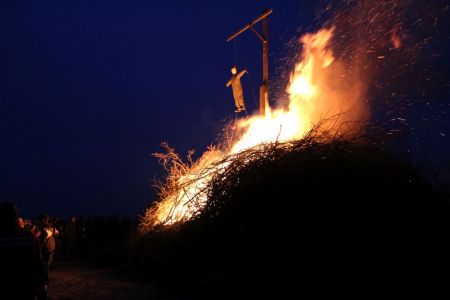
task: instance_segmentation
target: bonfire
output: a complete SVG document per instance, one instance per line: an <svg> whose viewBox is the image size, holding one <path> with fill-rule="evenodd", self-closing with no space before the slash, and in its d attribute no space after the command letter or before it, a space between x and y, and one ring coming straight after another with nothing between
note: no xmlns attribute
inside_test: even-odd
<svg viewBox="0 0 450 300"><path fill-rule="evenodd" d="M156 154L168 172L167 180L158 184L160 198L145 213L141 222L141 233L133 252L137 271L177 289L184 295L191 291L205 295L205 299L265 298L292 298L292 294L305 299L333 299L339 296L359 298L408 297L429 294L427 283L437 277L428 270L438 270L447 277L449 248L440 241L449 239L449 219L448 196L437 192L419 170L390 151L387 140L395 130L373 125L379 135L368 129L369 112L367 90L378 84L375 70L380 59L386 66L382 71L396 72L396 67L388 64L400 58L407 53L398 49L402 47L403 35L398 24L403 4L397 1L349 2L349 10L333 16L334 25L300 37L301 52L298 61L291 70L289 82L285 89L289 102L280 101L260 114L237 120L231 137L210 148L196 161L190 152L186 163L169 145L164 145L166 152ZM395 77L383 72L383 82ZM387 60L382 51L390 51L391 61Z"/></svg>
<svg viewBox="0 0 450 300"><path fill-rule="evenodd" d="M294 67L286 91L289 96L289 103L287 107L267 109L264 115L254 115L236 122L233 140L222 144L231 145L227 147L211 146L197 161L193 161L191 152L186 163L169 145L164 145L166 152L156 154L168 172L167 182L157 184L160 200L146 211L141 223L141 230L145 232L161 225L170 225L194 218L208 202L208 188L212 178L225 174L228 166L246 150L265 148L268 144L291 142L302 139L320 124L320 129L313 132L327 132L328 137L346 136L360 130L361 126L355 126L355 122L363 122L367 117L367 108L361 99L363 95L360 82L345 83L345 87L337 83L336 78L343 75L345 69L341 62L335 60L332 49L332 40L334 28L330 27L302 36L299 41L303 47L300 62Z"/></svg>

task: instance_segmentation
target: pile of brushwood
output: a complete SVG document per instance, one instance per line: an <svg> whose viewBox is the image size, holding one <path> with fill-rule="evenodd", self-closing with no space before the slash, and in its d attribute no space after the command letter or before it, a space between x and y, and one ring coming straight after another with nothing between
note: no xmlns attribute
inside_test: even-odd
<svg viewBox="0 0 450 300"><path fill-rule="evenodd" d="M223 299L250 298L272 295L277 299L291 294L307 298L336 298L340 296L364 298L394 298L425 297L448 294L449 250L445 242L449 239L450 217L447 195L437 192L417 169L365 139L341 139L322 141L313 136L296 142L267 144L240 153L233 158L227 169L212 180L208 188L208 203L198 216L181 224L157 227L139 237L135 243L132 256L135 270L140 275L164 285L171 290L188 298Z"/></svg>

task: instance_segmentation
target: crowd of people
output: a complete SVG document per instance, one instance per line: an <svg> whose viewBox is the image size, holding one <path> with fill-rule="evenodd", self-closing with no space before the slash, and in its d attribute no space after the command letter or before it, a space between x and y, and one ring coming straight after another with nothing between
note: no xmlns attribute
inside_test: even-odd
<svg viewBox="0 0 450 300"><path fill-rule="evenodd" d="M59 261L78 259L87 259L91 256L97 255L106 249L115 249L123 245L135 228L135 223L131 218L109 217L94 217L86 218L74 216L65 221L58 217L51 218L46 214L41 215L37 220L21 219L16 205L8 202L2 202L0 206L0 276L2 299L46 299L49 272L58 265Z"/></svg>

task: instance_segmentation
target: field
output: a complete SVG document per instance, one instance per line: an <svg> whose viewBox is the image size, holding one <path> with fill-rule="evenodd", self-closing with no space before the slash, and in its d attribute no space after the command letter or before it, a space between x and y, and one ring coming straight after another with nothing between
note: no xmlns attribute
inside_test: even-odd
<svg viewBox="0 0 450 300"><path fill-rule="evenodd" d="M143 299L166 300L172 300L176 298L165 295L150 284L141 284L133 281L116 271L108 269L100 269L89 267L77 260L72 262L62 262L57 264L57 269L50 273L50 282L48 290L48 300L97 299Z"/></svg>

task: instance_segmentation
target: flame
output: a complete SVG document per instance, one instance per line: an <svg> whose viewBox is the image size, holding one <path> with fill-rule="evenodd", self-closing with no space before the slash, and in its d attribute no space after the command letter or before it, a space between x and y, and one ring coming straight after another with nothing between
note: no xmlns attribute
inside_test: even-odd
<svg viewBox="0 0 450 300"><path fill-rule="evenodd" d="M304 50L301 62L296 66L294 71L291 75L290 82L287 91L290 100L288 110L279 109L273 111L269 109L265 116L255 116L247 120L243 120L239 122L238 127L245 128L245 132L240 140L232 147L231 155L262 143L269 143L278 141L283 142L302 138L307 131L324 116L322 112L315 109L317 104L316 100L321 96L323 82L321 78L324 70L330 66L334 59L332 53L327 48L329 42L332 36L334 28L329 29L324 29L314 34L306 34L300 40L304 46Z"/></svg>
<svg viewBox="0 0 450 300"><path fill-rule="evenodd" d="M394 27L391 33L391 42L395 49L397 49L401 47L402 43L399 32L399 28L397 27L398 26Z"/></svg>
<svg viewBox="0 0 450 300"><path fill-rule="evenodd" d="M320 30L313 34L307 34L300 38L303 49L301 60L295 67L286 90L289 96L289 104L287 108L271 109L267 108L264 116L256 115L237 122L238 137L229 150L223 151L215 149L208 151L183 174L178 179L178 188L174 188L171 192L148 213L152 215L153 225L160 224L166 225L187 220L198 214L207 202L207 195L202 192L214 174L227 167L228 163L220 163L224 158L263 143L283 142L300 139L316 124L328 116L335 115L347 110L351 110L360 105L360 88L358 84L343 87L338 84L336 79L346 70L336 62L330 47L330 41L333 35L334 28ZM356 109L356 113L350 114L348 118L354 120L362 118L363 114L361 109ZM332 128L339 128L334 120ZM346 122L343 118L340 122Z"/></svg>
<svg viewBox="0 0 450 300"><path fill-rule="evenodd" d="M191 166L185 173L187 173L177 178L176 187L172 188L172 192L168 194L166 198L158 204L156 215L156 222L168 225L182 220L189 219L197 211L206 204L207 199L202 192L212 177L214 170L212 167L217 160L224 156L221 150L211 149L205 152L200 159Z"/></svg>

